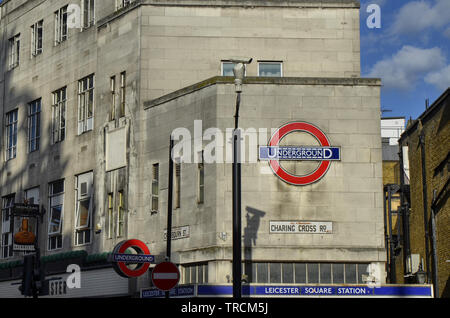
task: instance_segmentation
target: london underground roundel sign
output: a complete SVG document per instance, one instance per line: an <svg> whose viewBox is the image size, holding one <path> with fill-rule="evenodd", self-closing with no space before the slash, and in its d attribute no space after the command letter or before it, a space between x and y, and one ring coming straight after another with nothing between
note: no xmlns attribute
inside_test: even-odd
<svg viewBox="0 0 450 318"><path fill-rule="evenodd" d="M273 172L282 180L290 184L299 186L313 183L321 179L327 173L332 161L340 161L340 148L331 146L329 141L324 132L314 125L306 122L297 121L288 123L279 128L273 135L267 146L259 147L259 156L260 160L268 161ZM280 146L280 141L289 134L294 132L301 132L310 134L317 140L320 146ZM320 162L317 168L313 171L304 175L296 175L285 170L279 163L284 160L289 161L316 161Z"/></svg>
<svg viewBox="0 0 450 318"><path fill-rule="evenodd" d="M144 274L149 268L150 264L154 262L154 255L150 255L150 251L145 243L139 240L135 239L131 239L123 241L116 245L113 251L112 256L112 262L114 270L121 276L127 278L138 277ZM135 254L126 253L130 249L134 250L137 253Z"/></svg>

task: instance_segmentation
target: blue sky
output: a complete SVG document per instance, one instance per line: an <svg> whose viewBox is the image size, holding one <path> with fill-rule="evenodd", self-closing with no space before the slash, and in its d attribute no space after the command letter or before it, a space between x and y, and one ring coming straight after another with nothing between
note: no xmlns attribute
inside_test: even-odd
<svg viewBox="0 0 450 318"><path fill-rule="evenodd" d="M380 77L384 83L381 92L381 108L393 111L382 114L387 117L398 116L417 118L425 109L425 99L429 98L431 105L450 85L450 0L361 0L361 77ZM366 10L369 4L378 4L381 9L381 28L370 29L367 25L367 20L371 13Z"/></svg>
<svg viewBox="0 0 450 318"><path fill-rule="evenodd" d="M450 0L361 0L361 25L361 77L378 77L382 79L383 85L381 92L381 108L392 111L383 113L386 117L399 116L417 118L425 109L425 99L429 98L431 105L450 85ZM367 25L367 20L372 13L366 10L369 4L378 4L381 9L381 28L370 29Z"/></svg>

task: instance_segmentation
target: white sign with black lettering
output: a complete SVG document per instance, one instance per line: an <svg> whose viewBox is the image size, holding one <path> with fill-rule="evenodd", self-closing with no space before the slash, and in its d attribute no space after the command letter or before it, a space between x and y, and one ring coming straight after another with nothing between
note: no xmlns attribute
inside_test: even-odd
<svg viewBox="0 0 450 318"><path fill-rule="evenodd" d="M13 244L13 251L16 252L31 252L35 251L35 249L34 245L25 245Z"/></svg>
<svg viewBox="0 0 450 318"><path fill-rule="evenodd" d="M172 228L171 234L172 232L171 239L174 240L188 238L190 237L190 227L188 226L184 226L182 227L178 227ZM164 230L164 240L167 240L167 230Z"/></svg>
<svg viewBox="0 0 450 318"><path fill-rule="evenodd" d="M270 234L332 234L332 222L302 221L270 221Z"/></svg>

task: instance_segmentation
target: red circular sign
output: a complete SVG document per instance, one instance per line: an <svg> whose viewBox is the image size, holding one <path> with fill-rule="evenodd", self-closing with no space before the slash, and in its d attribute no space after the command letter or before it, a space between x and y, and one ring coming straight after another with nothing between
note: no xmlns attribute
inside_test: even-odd
<svg viewBox="0 0 450 318"><path fill-rule="evenodd" d="M154 285L159 289L163 291L168 291L173 288L178 284L180 277L180 273L177 266L170 262L163 262L157 265L156 265L152 272L152 280Z"/></svg>
<svg viewBox="0 0 450 318"><path fill-rule="evenodd" d="M114 249L114 253L123 254L128 248L132 248L139 254L151 254L146 244L140 240L134 239L124 241L120 242ZM125 262L117 262L114 267L119 274L124 277L138 277L144 274L148 270L150 263L139 264L135 269L129 269Z"/></svg>
<svg viewBox="0 0 450 318"><path fill-rule="evenodd" d="M299 176L289 173L281 167L278 160L270 160L269 163L272 170L279 178L288 183L294 185L307 185L316 182L324 176L330 167L330 161L322 161L318 168L310 174L302 176ZM286 124L278 129L274 134L269 142L269 146L278 146L281 139L288 134L296 131L307 132L317 139L322 147L329 147L330 143L328 139L320 129L310 123L302 122L292 122Z"/></svg>

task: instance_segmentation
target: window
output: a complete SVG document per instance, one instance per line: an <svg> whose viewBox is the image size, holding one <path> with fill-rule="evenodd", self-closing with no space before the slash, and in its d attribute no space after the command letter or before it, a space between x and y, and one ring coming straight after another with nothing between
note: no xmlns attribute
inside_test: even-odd
<svg viewBox="0 0 450 318"><path fill-rule="evenodd" d="M13 218L11 214L13 205L14 206L15 194L4 197L2 200L1 221L0 254L0 258L6 259L13 256L13 235L14 223Z"/></svg>
<svg viewBox="0 0 450 318"><path fill-rule="evenodd" d="M91 243L92 226L93 182L93 173L89 172L76 177L76 209L75 232L75 245L82 245Z"/></svg>
<svg viewBox="0 0 450 318"><path fill-rule="evenodd" d="M116 10L119 10L128 6L134 2L134 0L116 0Z"/></svg>
<svg viewBox="0 0 450 318"><path fill-rule="evenodd" d="M366 283L363 276L367 275L367 268L368 264L353 264L331 263L244 263L243 266L245 275L250 283L285 283L308 284L361 284Z"/></svg>
<svg viewBox="0 0 450 318"><path fill-rule="evenodd" d="M6 114L6 160L10 160L14 158L16 158L17 140L17 132L18 114L18 110L16 109Z"/></svg>
<svg viewBox="0 0 450 318"><path fill-rule="evenodd" d="M152 172L153 176L152 177L152 185L151 206L151 212L158 212L159 208L159 164L158 163L154 164L153 163Z"/></svg>
<svg viewBox="0 0 450 318"><path fill-rule="evenodd" d="M64 87L52 93L52 142L53 144L61 142L65 139L65 128L66 124L65 120L66 106L66 87Z"/></svg>
<svg viewBox="0 0 450 318"><path fill-rule="evenodd" d="M48 249L49 251L63 248L62 247L62 226L63 222L64 200L64 180L59 180L49 184L49 208L48 231Z"/></svg>
<svg viewBox="0 0 450 318"><path fill-rule="evenodd" d="M222 65L221 75L224 76L234 76L234 72L233 71L235 64L235 63L230 62L226 61L222 61L221 65Z"/></svg>
<svg viewBox="0 0 450 318"><path fill-rule="evenodd" d="M197 201L199 204L204 203L204 167L203 156L203 152L202 150L199 154L199 161L197 169L198 169L198 190Z"/></svg>
<svg viewBox="0 0 450 318"><path fill-rule="evenodd" d="M43 47L43 20L40 21L31 26L31 52L32 56L36 56L42 53Z"/></svg>
<svg viewBox="0 0 450 318"><path fill-rule="evenodd" d="M181 194L181 163L175 163L174 167L175 169L175 208L180 208Z"/></svg>
<svg viewBox="0 0 450 318"><path fill-rule="evenodd" d="M182 272L184 276L183 280L185 285L186 284L199 284L208 283L208 264L192 264L188 265L184 265L183 268Z"/></svg>
<svg viewBox="0 0 450 318"><path fill-rule="evenodd" d="M114 76L113 75L110 79L110 83L111 101L110 120L114 120L115 118L116 100L116 77Z"/></svg>
<svg viewBox="0 0 450 318"><path fill-rule="evenodd" d="M9 39L9 68L10 70L18 66L19 65L20 57L20 34L18 34L13 37Z"/></svg>
<svg viewBox="0 0 450 318"><path fill-rule="evenodd" d="M40 134L40 121L41 103L41 99L39 99L30 103L28 108L28 151L31 152L39 150Z"/></svg>
<svg viewBox="0 0 450 318"><path fill-rule="evenodd" d="M95 24L95 1L93 0L84 0L82 1L83 11L83 28L88 28L93 25Z"/></svg>
<svg viewBox="0 0 450 318"><path fill-rule="evenodd" d="M125 217L124 198L124 191L122 190L118 192L119 196L118 205L118 210L117 227L118 231L117 233L117 237L121 237L124 236L125 224Z"/></svg>
<svg viewBox="0 0 450 318"><path fill-rule="evenodd" d="M84 78L78 82L78 133L79 135L85 132L93 129L94 107L94 76L93 74Z"/></svg>
<svg viewBox="0 0 450 318"><path fill-rule="evenodd" d="M282 77L282 62L274 62L276 61L270 62L271 61L264 62L260 61L262 62L258 62L258 76L265 77Z"/></svg>
<svg viewBox="0 0 450 318"><path fill-rule="evenodd" d="M114 228L114 222L113 224L114 216L114 198L113 193L109 193L108 196L108 237L110 240L113 236Z"/></svg>
<svg viewBox="0 0 450 318"><path fill-rule="evenodd" d="M29 204L35 204L39 205L40 203L39 191L39 187L36 187L25 191L25 199L28 203Z"/></svg>
<svg viewBox="0 0 450 318"><path fill-rule="evenodd" d="M68 28L67 21L68 15L67 10L68 6L66 5L60 9L55 12L55 45L56 45L66 40L67 40L68 34Z"/></svg>
<svg viewBox="0 0 450 318"><path fill-rule="evenodd" d="M126 97L126 72L122 72L120 76L120 117L124 117L125 115Z"/></svg>

